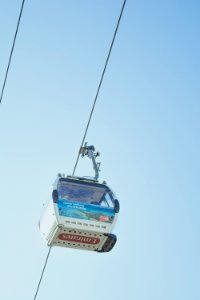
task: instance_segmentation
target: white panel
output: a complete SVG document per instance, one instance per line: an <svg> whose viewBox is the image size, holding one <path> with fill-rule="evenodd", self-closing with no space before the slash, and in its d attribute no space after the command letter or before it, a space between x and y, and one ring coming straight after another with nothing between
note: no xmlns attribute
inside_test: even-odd
<svg viewBox="0 0 200 300"><path fill-rule="evenodd" d="M54 205L52 201L52 199L47 205L45 208L43 213L40 219L40 230L41 234L44 239L48 239L51 233L57 225L57 219L54 210Z"/></svg>

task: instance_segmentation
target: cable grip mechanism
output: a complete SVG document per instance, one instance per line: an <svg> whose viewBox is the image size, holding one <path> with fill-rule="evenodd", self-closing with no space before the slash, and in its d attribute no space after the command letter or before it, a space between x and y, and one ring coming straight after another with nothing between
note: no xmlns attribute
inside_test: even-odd
<svg viewBox="0 0 200 300"><path fill-rule="evenodd" d="M86 142L85 145L82 147L80 149L79 153L80 153L82 157L88 156L91 160L92 158L93 167L95 171L95 174L94 179L97 180L98 180L99 176L100 168L100 162L97 163L95 159L96 159L96 157L100 156L100 153L99 152L95 152L95 149L93 145L89 146L88 147Z"/></svg>

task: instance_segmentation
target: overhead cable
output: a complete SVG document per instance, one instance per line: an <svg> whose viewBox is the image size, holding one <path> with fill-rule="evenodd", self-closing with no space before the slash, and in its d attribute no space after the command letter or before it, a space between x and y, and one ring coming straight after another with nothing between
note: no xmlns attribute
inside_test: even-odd
<svg viewBox="0 0 200 300"><path fill-rule="evenodd" d="M124 0L117 23L113 36L105 63L100 80L95 97L93 103L93 104L89 117L85 130L81 143L77 157L73 171L72 175L74 176L77 165L79 160L80 154L80 150L84 143L91 120L94 110L98 97L100 90L104 77L107 67L111 53L114 43L117 33L120 23L123 13L126 2L126 0Z"/></svg>
<svg viewBox="0 0 200 300"><path fill-rule="evenodd" d="M0 100L0 104L2 102L4 91L7 80L9 70L11 63L13 53L14 49L17 36L18 32L21 19L23 11L25 0L23 0L21 4L20 14L19 15L17 24L15 33L13 41L12 46L10 53L7 67L5 75L3 84L1 92Z"/></svg>
<svg viewBox="0 0 200 300"><path fill-rule="evenodd" d="M109 50L104 67L100 80L97 90L96 95L94 99L93 105L91 110L86 128L84 134L81 144L81 148L83 146L87 133L91 120L97 100L99 93L103 80L104 76L108 63L111 53L115 39L119 26L124 9L126 2L126 0L123 3L119 17L117 23L112 40ZM37 286L36 292L34 298L34 300L36 300L40 287L46 267L50 255L51 249L51 247L50 247L46 258L45 261L43 269L41 274L40 279ZM74 167L73 174L74 175L78 162L80 154L78 151L78 154L76 162Z"/></svg>
<svg viewBox="0 0 200 300"><path fill-rule="evenodd" d="M47 254L43 268L41 274L38 284L36 290L34 298L34 300L36 300L37 295L40 288L40 285L42 281L43 277L47 264L50 254L52 248L50 247L49 246L49 250Z"/></svg>

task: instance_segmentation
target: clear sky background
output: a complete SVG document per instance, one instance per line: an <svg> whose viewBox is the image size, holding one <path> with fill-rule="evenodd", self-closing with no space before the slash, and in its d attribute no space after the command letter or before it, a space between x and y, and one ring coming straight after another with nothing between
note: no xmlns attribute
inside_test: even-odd
<svg viewBox="0 0 200 300"><path fill-rule="evenodd" d="M116 193L121 204L121 211L114 232L118 237L118 241L111 253L103 254L57 247L52 250L37 299L122 300L200 300L200 250L199 233L200 225L199 156L200 148L199 133L200 91L199 84L200 62L199 58L200 48L199 32L200 24L200 2L196 0L170 0L134 1L128 0L86 140L101 152L101 181L106 180ZM48 248L40 237L38 222L43 205L51 197L52 185L58 173L72 174L76 158L122 3L118 0L52 1L27 1L25 6L3 100L0 109L0 171L1 197L0 298L4 300L24 300L33 299ZM19 12L21 0L1 0L0 5L0 81L2 85ZM86 158L79 161L76 175L93 175L91 162Z"/></svg>

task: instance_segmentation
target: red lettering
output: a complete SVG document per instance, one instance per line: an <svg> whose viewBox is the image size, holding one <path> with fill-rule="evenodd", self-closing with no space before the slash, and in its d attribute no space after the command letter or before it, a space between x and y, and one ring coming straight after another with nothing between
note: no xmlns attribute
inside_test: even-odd
<svg viewBox="0 0 200 300"><path fill-rule="evenodd" d="M73 234L66 233L68 234L63 233L58 235L58 239L66 241L82 243L88 244L92 244L94 245L99 243L100 241L100 239L95 237L94 239L94 237L84 236Z"/></svg>

